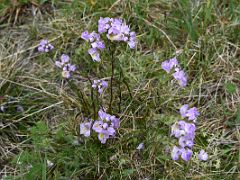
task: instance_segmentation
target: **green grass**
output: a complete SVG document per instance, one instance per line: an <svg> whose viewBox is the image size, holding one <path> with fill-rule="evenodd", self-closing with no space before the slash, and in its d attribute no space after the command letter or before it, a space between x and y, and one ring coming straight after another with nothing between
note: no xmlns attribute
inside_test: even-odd
<svg viewBox="0 0 240 180"><path fill-rule="evenodd" d="M238 0L222 1L191 1L141 0L121 1L105 0L101 1L93 0L79 1L55 1L42 4L36 7L36 14L32 16L30 2L26 5L16 8L22 8L21 13L17 14L15 10L2 14L0 28L0 103L8 106L7 112L0 114L0 177L5 175L7 179L189 179L238 179L240 170L240 153L239 149L240 135L239 130L240 120L239 86L240 82L239 41L240 6ZM93 108L87 108L83 103L79 91L83 91L87 102L91 107L91 86L87 78L96 79L111 76L111 64L107 53L103 54L103 61L99 64L93 63L86 52L88 48L80 37L84 30L97 30L97 20L101 17L123 17L137 34L138 46L136 51L132 51L124 45L118 45L114 58L119 61L115 73L118 78L120 73L118 65L122 67L124 79L128 84L132 95L132 99L125 83L121 84L122 96L121 105L119 111L119 94L117 81L114 82L113 114L121 118L121 127L118 132L116 139L109 139L105 145L100 144L96 136L85 138L79 135L79 124L83 121L82 114L86 116L94 114ZM178 111L179 107L186 103L199 108L201 115L198 119L195 145L193 150L196 154L201 149L205 149L209 155L209 161L200 163L195 153L190 162L176 161L171 161L170 150L177 140L170 136L170 126L180 118ZM187 88L181 89L161 68L161 62L173 56L178 52L178 59L187 74L189 79ZM78 70L74 77L76 87L61 79L61 73L55 68L54 62L63 53L70 55L72 62L78 65ZM42 38L48 38L55 45L55 50L48 54L41 54L36 52L36 46ZM110 96L110 89L106 90L102 104L108 107ZM135 149L143 141L146 148L140 152ZM23 112L16 112L18 104L24 108ZM17 7L7 4L4 9ZM53 166L48 167L47 161L53 162Z"/></svg>

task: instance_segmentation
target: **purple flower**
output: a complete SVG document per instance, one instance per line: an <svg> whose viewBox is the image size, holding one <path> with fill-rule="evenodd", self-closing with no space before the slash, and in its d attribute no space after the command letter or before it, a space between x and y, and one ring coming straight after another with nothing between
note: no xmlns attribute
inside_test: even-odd
<svg viewBox="0 0 240 180"><path fill-rule="evenodd" d="M113 127L108 127L107 130L108 134L112 136L115 136L116 131L115 130Z"/></svg>
<svg viewBox="0 0 240 180"><path fill-rule="evenodd" d="M84 31L86 32L83 32L81 36L82 38L83 39L87 41L91 42L92 49L91 47L88 51L88 52L91 56L93 60L93 61L97 61L97 62L101 61L100 54L98 50L101 50L105 48L105 42L100 39L100 35L94 31L93 32L89 34L88 31Z"/></svg>
<svg viewBox="0 0 240 180"><path fill-rule="evenodd" d="M165 62L162 62L161 66L163 70L164 70L168 73L170 73L171 69L172 69L168 61L163 61Z"/></svg>
<svg viewBox="0 0 240 180"><path fill-rule="evenodd" d="M172 68L177 66L178 64L178 62L175 56L174 58L167 60L163 62L162 62L161 66L163 70L164 70L168 73L171 73L169 72L173 69Z"/></svg>
<svg viewBox="0 0 240 180"><path fill-rule="evenodd" d="M191 149L184 149L184 148L181 150L182 152L181 156L184 161L189 161L193 153Z"/></svg>
<svg viewBox="0 0 240 180"><path fill-rule="evenodd" d="M183 70L179 70L181 71L175 71L177 72L173 73L173 77L178 81L180 86L185 87L187 84L187 79L186 75Z"/></svg>
<svg viewBox="0 0 240 180"><path fill-rule="evenodd" d="M120 120L114 116L110 116L111 124L111 126L115 128L119 128L120 126Z"/></svg>
<svg viewBox="0 0 240 180"><path fill-rule="evenodd" d="M192 148L194 144L193 139L191 138L185 137L187 136L183 136L179 138L179 144L182 148L187 147Z"/></svg>
<svg viewBox="0 0 240 180"><path fill-rule="evenodd" d="M91 56L93 60L93 61L97 61L97 62L101 61L100 54L96 48L92 48L88 50L88 52Z"/></svg>
<svg viewBox="0 0 240 180"><path fill-rule="evenodd" d="M70 71L62 71L62 75L63 77L68 79L69 78L71 77Z"/></svg>
<svg viewBox="0 0 240 180"><path fill-rule="evenodd" d="M144 149L144 143L140 143L137 147L136 149L139 150Z"/></svg>
<svg viewBox="0 0 240 180"><path fill-rule="evenodd" d="M102 132L103 128L103 123L104 125L103 121L95 121L92 128L95 132L100 133Z"/></svg>
<svg viewBox="0 0 240 180"><path fill-rule="evenodd" d="M134 41L128 41L128 44L131 49L134 49L136 46L136 42Z"/></svg>
<svg viewBox="0 0 240 180"><path fill-rule="evenodd" d="M44 39L42 40L41 40L38 46L38 51L41 52L47 52L51 51L54 47L53 45L48 42L48 40Z"/></svg>
<svg viewBox="0 0 240 180"><path fill-rule="evenodd" d="M103 18L101 16L98 22L98 32L101 34L105 32L110 28L110 23L109 25L110 21L110 18L109 17Z"/></svg>
<svg viewBox="0 0 240 180"><path fill-rule="evenodd" d="M92 42L96 41L100 41L100 35L94 31L90 34L90 36L89 41Z"/></svg>
<svg viewBox="0 0 240 180"><path fill-rule="evenodd" d="M190 105L187 104L183 105L180 109L180 113L182 117L183 118L188 117L188 120L195 120L200 114L197 109L198 108L194 107L189 109L188 110L189 106Z"/></svg>
<svg viewBox="0 0 240 180"><path fill-rule="evenodd" d="M173 135L177 138L181 138L179 137L184 136L189 139L194 139L195 135L195 129L196 129L194 124L185 122L184 121L180 121L172 125L171 134L172 135Z"/></svg>
<svg viewBox="0 0 240 180"><path fill-rule="evenodd" d="M174 146L171 153L171 156L174 161L178 160L180 155L181 155L182 151L181 153L181 149L176 146Z"/></svg>
<svg viewBox="0 0 240 180"><path fill-rule="evenodd" d="M184 129L183 127L185 134L184 132L184 136L186 136L191 139L194 139L195 135L195 132L196 128L194 124L190 123L185 123Z"/></svg>
<svg viewBox="0 0 240 180"><path fill-rule="evenodd" d="M187 104L183 105L180 109L180 113L183 119L184 118L188 115L186 115L187 113L187 109L188 111L189 106L190 105Z"/></svg>
<svg viewBox="0 0 240 180"><path fill-rule="evenodd" d="M200 114L197 109L196 107L192 107L194 108L191 108L187 111L186 116L187 116L189 120L194 120L198 117L197 116L201 115Z"/></svg>
<svg viewBox="0 0 240 180"><path fill-rule="evenodd" d="M128 43L129 47L132 49L136 47L136 42L137 44L136 37L136 33L134 32L130 32L130 35Z"/></svg>
<svg viewBox="0 0 240 180"><path fill-rule="evenodd" d="M177 67L178 65L178 59L177 61L176 57L172 58L169 60L170 67L171 65L172 69L173 67Z"/></svg>
<svg viewBox="0 0 240 180"><path fill-rule="evenodd" d="M84 122L86 123L81 123L80 126L80 134L82 134L86 137L89 137L90 135L90 131L92 123L93 122Z"/></svg>
<svg viewBox="0 0 240 180"><path fill-rule="evenodd" d="M85 31L81 34L81 38L85 40L86 41L88 41L90 38L91 37L89 33L87 32L89 31Z"/></svg>
<svg viewBox="0 0 240 180"><path fill-rule="evenodd" d="M69 63L64 66L63 67L63 71L75 72L74 71L76 70L76 66Z"/></svg>
<svg viewBox="0 0 240 180"><path fill-rule="evenodd" d="M69 62L70 58L68 55L64 54L62 54L60 58L60 61L56 61L55 64L57 67L62 68L65 64Z"/></svg>
<svg viewBox="0 0 240 180"><path fill-rule="evenodd" d="M106 141L110 136L114 137L116 133L116 130L119 126L119 119L114 116L112 116L101 109L98 113L100 120L94 122L92 129L96 132L98 133L98 137L101 142L102 143L106 143Z"/></svg>
<svg viewBox="0 0 240 180"><path fill-rule="evenodd" d="M98 138L102 144L105 144L108 138L109 138L109 134L106 132L102 132L98 134Z"/></svg>
<svg viewBox="0 0 240 180"><path fill-rule="evenodd" d="M62 70L62 76L65 78L70 78L71 76L71 72L74 72L76 69L76 65L73 65L69 63L70 59L70 57L68 55L64 54L62 54L60 58L60 61L56 61L55 64L57 67L62 68L63 72Z"/></svg>
<svg viewBox="0 0 240 180"><path fill-rule="evenodd" d="M130 28L129 27L122 19L114 18L103 18L101 17L98 22L98 32L101 34L105 32L107 32L107 38L112 41L122 41L127 42L130 48L135 48L136 44L136 36L135 32L130 32ZM96 46L94 43L93 46Z"/></svg>
<svg viewBox="0 0 240 180"><path fill-rule="evenodd" d="M99 94L102 94L104 88L105 89L108 85L107 81L101 80L94 80L92 87L93 88L98 90Z"/></svg>
<svg viewBox="0 0 240 180"><path fill-rule="evenodd" d="M198 155L199 160L206 161L207 161L208 157L208 154L203 150L201 150Z"/></svg>
<svg viewBox="0 0 240 180"><path fill-rule="evenodd" d="M177 138L179 138L183 133L184 135L184 131L180 129L178 121L177 123L174 123L171 127L171 137L173 135Z"/></svg>
<svg viewBox="0 0 240 180"><path fill-rule="evenodd" d="M105 45L103 41L96 41L92 43L91 44L92 48L100 49L104 49L105 47Z"/></svg>

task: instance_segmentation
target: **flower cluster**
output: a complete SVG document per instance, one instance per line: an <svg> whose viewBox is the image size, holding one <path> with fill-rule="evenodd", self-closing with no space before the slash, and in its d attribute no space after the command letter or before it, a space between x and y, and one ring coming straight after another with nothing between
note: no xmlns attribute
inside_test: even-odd
<svg viewBox="0 0 240 180"><path fill-rule="evenodd" d="M196 128L194 124L185 122L186 121L180 121L172 125L171 135L173 135L177 138L179 139L179 143L180 147L174 146L173 150L172 151L172 159L174 160L178 160L180 155L181 155L182 159L186 161L189 161L192 155L192 151L191 148L192 148L194 144L195 132Z"/></svg>
<svg viewBox="0 0 240 180"><path fill-rule="evenodd" d="M100 55L100 51L98 50L102 50L105 49L105 44L103 40L101 40L100 35L106 32L107 32L107 38L112 41L122 41L127 42L130 48L135 48L136 44L136 36L135 32L131 31L130 30L129 26L121 19L115 18L108 18L110 17L103 18L101 17L98 22L98 32L97 34L94 30L91 34L87 31L85 31L81 34L81 38L85 40L86 41L91 43L91 47L88 51L88 52L91 56L93 60L98 62L101 61Z"/></svg>
<svg viewBox="0 0 240 180"><path fill-rule="evenodd" d="M48 40L44 39L42 40L41 40L38 46L38 51L41 52L47 52L51 51L54 47L53 45L48 42Z"/></svg>
<svg viewBox="0 0 240 180"><path fill-rule="evenodd" d="M102 110L99 110L98 115L99 115L99 119L94 122L93 124L93 126L91 121L89 122L85 122L80 124L80 134L82 134L86 137L89 137L90 135L91 127L97 134L98 132L98 139L102 142L100 143L105 144L108 138L109 140L110 136L115 137L117 127L118 129L120 125L120 123L119 119L114 116L111 115Z"/></svg>
<svg viewBox="0 0 240 180"><path fill-rule="evenodd" d="M195 132L196 128L194 123L189 123L181 120L172 125L171 130L171 136L175 136L178 140L179 148L178 146L174 146L171 154L173 160L178 160L180 155L183 160L188 161L189 161L193 153L192 149L194 144ZM191 108L190 109L188 104L184 104L180 109L180 113L182 117L183 118L187 118L191 121L196 122L196 118L200 115L196 107ZM200 160L202 160L206 161L208 157L208 154L203 150L201 150L198 156Z"/></svg>
<svg viewBox="0 0 240 180"><path fill-rule="evenodd" d="M117 18L111 18L107 17L103 18L101 17L98 22L98 32L101 34L107 32L107 38L112 41L122 41L127 42L130 48L135 48L136 44L136 36L135 32L131 31L130 30L129 26L121 19Z"/></svg>
<svg viewBox="0 0 240 180"><path fill-rule="evenodd" d="M168 73L170 73L174 67L174 73L172 73L173 77L178 81L180 86L185 87L187 84L187 77L184 71L182 70L181 69L179 64L175 56L174 58L167 60L163 62L162 63L161 65L163 70L164 70Z"/></svg>
<svg viewBox="0 0 240 180"><path fill-rule="evenodd" d="M92 121L88 121L90 122L85 122L80 124L80 134L82 134L86 137L89 137L90 135L92 123Z"/></svg>
<svg viewBox="0 0 240 180"><path fill-rule="evenodd" d="M76 66L69 63L70 59L70 57L68 55L64 54L62 54L59 61L56 61L55 64L57 67L62 68L63 72L62 70L62 76L65 78L70 78L71 76L71 72L74 72L76 70Z"/></svg>
<svg viewBox="0 0 240 180"><path fill-rule="evenodd" d="M200 114L197 109L196 107L190 108L189 110L189 106L190 105L187 104L183 105L180 109L180 113L182 117L183 118L187 117L188 119L189 120L195 122L198 115L199 116Z"/></svg>
<svg viewBox="0 0 240 180"><path fill-rule="evenodd" d="M93 88L98 90L99 94L102 94L103 91L106 87L107 89L108 83L109 82L102 80L94 80L92 85L92 89Z"/></svg>
<svg viewBox="0 0 240 180"><path fill-rule="evenodd" d="M100 39L100 35L94 31L91 33L90 33L87 31L86 31L81 34L81 38L91 43L91 47L93 47L89 49L88 52L91 56L93 60L93 61L97 61L97 62L101 61L99 50L101 50L105 48L105 42Z"/></svg>

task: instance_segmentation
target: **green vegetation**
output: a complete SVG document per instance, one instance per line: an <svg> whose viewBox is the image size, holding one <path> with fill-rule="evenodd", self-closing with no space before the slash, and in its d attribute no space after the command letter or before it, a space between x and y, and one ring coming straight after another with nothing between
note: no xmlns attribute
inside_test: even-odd
<svg viewBox="0 0 240 180"><path fill-rule="evenodd" d="M117 1L111 0L35 1L3 1L0 6L0 105L4 105L8 108L0 114L0 178L7 179L161 179L239 179L240 167L240 43L240 4L238 0L207 0L203 1L193 0L129 0ZM86 95L86 102L91 104L91 86L87 78L111 77L111 64L106 52L102 56L103 61L99 64L94 63L86 52L88 48L81 38L81 33L86 30L96 31L99 17L120 17L125 19L137 35L138 43L137 49L132 51L124 45L119 45L115 58L119 61L123 72L124 80L129 83L129 88L123 83L120 87L122 91L120 109L119 108L119 89L114 89L113 113L121 118L121 125L115 139L109 139L105 145L100 143L97 137L85 138L79 134L79 124L83 121L82 112L86 111L79 94L80 90ZM180 118L178 110L183 104L188 104L198 107L201 114L198 119L194 152L204 149L209 153L209 160L203 163L197 159L197 154L188 162L171 160L170 151L176 140L170 136L170 126ZM188 76L188 86L184 89L179 88L161 68L161 62L177 54L178 59ZM79 67L74 77L77 82L77 86L71 86L64 80L53 62L63 53L68 54L73 62ZM40 40L45 38L49 39L56 49L48 54L38 53L36 48ZM102 103L108 104L110 89L107 89ZM139 152L136 148L142 141L146 147ZM120 68L116 68L116 77L121 73ZM130 88L132 99L129 93Z"/></svg>

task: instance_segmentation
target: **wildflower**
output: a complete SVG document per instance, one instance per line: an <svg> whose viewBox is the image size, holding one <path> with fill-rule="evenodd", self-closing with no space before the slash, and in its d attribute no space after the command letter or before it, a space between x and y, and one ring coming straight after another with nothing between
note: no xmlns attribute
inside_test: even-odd
<svg viewBox="0 0 240 180"><path fill-rule="evenodd" d="M62 54L60 58L60 61L56 61L55 64L57 67L62 68L65 64L69 62L70 58L68 55L64 54Z"/></svg>
<svg viewBox="0 0 240 180"><path fill-rule="evenodd" d="M182 137L180 136L185 136L189 138L189 139L193 139L195 136L195 129L196 129L194 124L185 122L184 121L180 121L178 122L173 125L172 126L172 130L171 135L173 135L177 138Z"/></svg>
<svg viewBox="0 0 240 180"><path fill-rule="evenodd" d="M102 132L98 134L98 138L102 144L105 144L108 138L109 138L109 134L107 132L106 130L106 132Z"/></svg>
<svg viewBox="0 0 240 180"><path fill-rule="evenodd" d="M48 42L48 40L44 39L42 40L41 40L38 46L38 51L41 52L47 52L51 51L54 47L53 45Z"/></svg>
<svg viewBox="0 0 240 180"><path fill-rule="evenodd" d="M119 128L119 119L112 115L108 114L102 110L99 110L98 114L99 116L99 120L94 122L92 129L96 132L98 133L98 138L103 144L107 142L105 141L111 136L115 136L116 131L115 129Z"/></svg>
<svg viewBox="0 0 240 180"><path fill-rule="evenodd" d="M144 149L144 143L140 143L137 147L136 149L139 150Z"/></svg>
<svg viewBox="0 0 240 180"><path fill-rule="evenodd" d="M130 37L128 43L128 44L131 49L135 48L136 44L136 36L135 32L130 32Z"/></svg>
<svg viewBox="0 0 240 180"><path fill-rule="evenodd" d="M190 105L187 104L183 105L180 109L180 113L183 119L184 118L188 115L186 115L187 113L187 109L188 111L189 106Z"/></svg>
<svg viewBox="0 0 240 180"><path fill-rule="evenodd" d="M182 152L181 157L184 161L189 161L191 157L193 152L192 151L191 149L184 149L184 148L180 151Z"/></svg>
<svg viewBox="0 0 240 180"><path fill-rule="evenodd" d="M91 56L94 62L95 61L100 62L101 60L99 51L95 48L90 48L88 51L88 52Z"/></svg>
<svg viewBox="0 0 240 180"><path fill-rule="evenodd" d="M69 63L65 64L63 67L63 71L65 71L74 72L76 69L76 65L73 65Z"/></svg>
<svg viewBox="0 0 240 180"><path fill-rule="evenodd" d="M86 41L88 41L90 38L91 37L89 33L87 32L89 31L85 31L81 34L81 38L85 40Z"/></svg>
<svg viewBox="0 0 240 180"><path fill-rule="evenodd" d="M198 155L199 160L206 161L207 161L208 157L208 154L203 150L201 150Z"/></svg>
<svg viewBox="0 0 240 180"><path fill-rule="evenodd" d="M101 16L98 22L98 33L101 34L105 32L110 28L110 24L109 24L111 19L109 17L103 18Z"/></svg>
<svg viewBox="0 0 240 180"><path fill-rule="evenodd" d="M174 73L173 72L173 77L178 81L180 86L185 87L187 84L187 79L186 75L183 70L176 69L178 70Z"/></svg>
<svg viewBox="0 0 240 180"><path fill-rule="evenodd" d="M105 47L105 45L103 41L98 41L91 43L92 48L99 49L104 49Z"/></svg>
<svg viewBox="0 0 240 180"><path fill-rule="evenodd" d="M184 136L188 136L186 137L191 138L193 139L195 136L195 132L196 128L194 124L190 123L185 123L184 129L183 127L185 134L184 132Z"/></svg>
<svg viewBox="0 0 240 180"><path fill-rule="evenodd" d="M95 121L92 128L95 132L99 133L103 130L102 125L103 125L103 121Z"/></svg>
<svg viewBox="0 0 240 180"><path fill-rule="evenodd" d="M180 108L180 113L182 117L183 118L188 117L188 120L194 120L192 121L196 120L197 116L201 115L200 114L197 109L196 107L190 108L189 110L189 105L186 104L184 105Z"/></svg>
<svg viewBox="0 0 240 180"><path fill-rule="evenodd" d="M62 76L65 78L70 78L71 76L71 72L74 72L76 70L76 66L69 63L70 59L70 57L68 55L62 54L60 60L61 61L56 61L55 64L57 67L62 68L63 72L62 70Z"/></svg>
<svg viewBox="0 0 240 180"><path fill-rule="evenodd" d="M80 134L82 134L86 137L89 137L90 135L90 131L92 123L91 121L89 122L81 123L80 126Z"/></svg>
<svg viewBox="0 0 240 180"><path fill-rule="evenodd" d="M179 145L184 148L185 147L187 147L192 148L194 144L193 142L193 138L191 137L189 138L185 136L183 136L179 138Z"/></svg>
<svg viewBox="0 0 240 180"><path fill-rule="evenodd" d="M201 115L200 114L197 109L196 107L192 107L194 108L191 108L187 111L186 116L187 116L189 120L194 120L198 117L197 116Z"/></svg>
<svg viewBox="0 0 240 180"><path fill-rule="evenodd" d="M171 71L173 67L177 67L178 63L177 59L176 58L175 56L174 58L173 58L169 60L167 60L161 63L163 64L161 64L163 71L164 69L167 73L171 73L169 72Z"/></svg>
<svg viewBox="0 0 240 180"><path fill-rule="evenodd" d="M178 160L180 155L181 155L182 151L181 153L181 149L176 146L174 146L171 153L171 156L174 161Z"/></svg>
<svg viewBox="0 0 240 180"><path fill-rule="evenodd" d="M88 31L86 31L81 34L81 38L91 43L92 48L89 49L88 52L91 56L93 60L93 61L97 61L97 62L101 61L99 50L105 49L105 45L104 40L103 42L100 38L100 35L94 31L93 32L89 34Z"/></svg>
<svg viewBox="0 0 240 180"><path fill-rule="evenodd" d="M102 94L103 90L103 89L107 88L108 84L107 81L101 80L94 80L92 87L93 88L98 90L99 94Z"/></svg>
<svg viewBox="0 0 240 180"><path fill-rule="evenodd" d="M180 129L178 122L174 123L171 127L171 137L173 135L177 138L179 138L183 133L184 135L184 131Z"/></svg>
<svg viewBox="0 0 240 180"><path fill-rule="evenodd" d="M109 17L103 18L101 17L98 22L98 32L101 34L107 32L107 38L112 41L120 41L127 42L127 43L131 49L135 48L136 44L136 36L135 32L131 31L130 30L129 26L121 19L117 18L107 18Z"/></svg>

